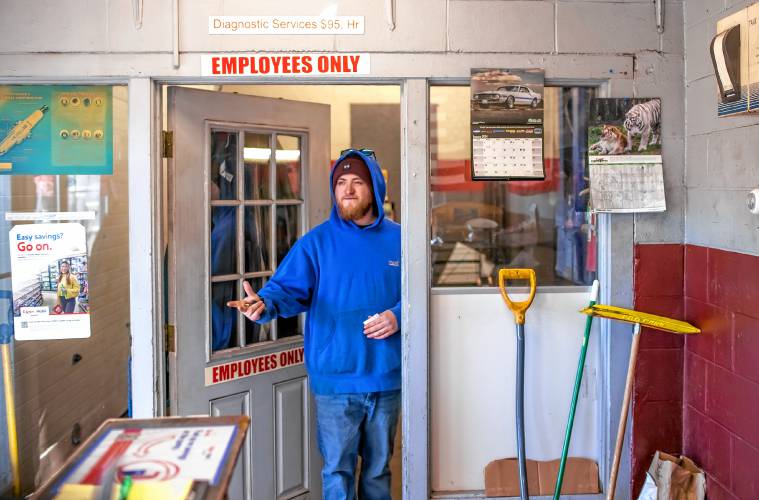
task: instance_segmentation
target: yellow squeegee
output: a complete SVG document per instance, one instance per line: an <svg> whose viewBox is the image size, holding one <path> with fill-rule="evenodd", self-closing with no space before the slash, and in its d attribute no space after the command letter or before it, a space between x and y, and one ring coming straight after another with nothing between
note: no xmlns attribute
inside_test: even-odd
<svg viewBox="0 0 759 500"><path fill-rule="evenodd" d="M688 334L695 334L700 332L700 329L686 322L679 320L619 307L606 305L597 304L583 309L579 312L589 315L622 321L627 323L636 324L671 333Z"/></svg>
<svg viewBox="0 0 759 500"><path fill-rule="evenodd" d="M700 329L686 322L674 319L614 306L597 304L579 311L585 314L634 324L633 336L624 395L622 405L614 456L606 499L612 500L614 497L619 466L626 425L627 417L631 395L640 338L640 328L644 326L671 333L682 334L695 334L700 333Z"/></svg>

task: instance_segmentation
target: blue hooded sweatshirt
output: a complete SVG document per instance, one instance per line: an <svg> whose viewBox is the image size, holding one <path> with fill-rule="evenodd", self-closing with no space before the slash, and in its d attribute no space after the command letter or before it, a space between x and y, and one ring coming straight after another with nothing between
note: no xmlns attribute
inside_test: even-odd
<svg viewBox="0 0 759 500"><path fill-rule="evenodd" d="M272 277L258 293L267 307L258 323L268 322L278 316L289 317L307 311L304 342L305 360L311 387L315 394L335 394L395 390L401 388L401 336L400 331L385 339L367 339L363 332L363 322L370 316L391 309L400 327L401 317L400 225L384 218L383 204L386 190L383 174L375 159L353 149L339 158L332 168L330 183L337 163L348 155L360 156L365 162L371 174L377 218L371 225L362 228L339 217L333 191L331 196L333 205L329 220L315 227L295 243Z"/></svg>

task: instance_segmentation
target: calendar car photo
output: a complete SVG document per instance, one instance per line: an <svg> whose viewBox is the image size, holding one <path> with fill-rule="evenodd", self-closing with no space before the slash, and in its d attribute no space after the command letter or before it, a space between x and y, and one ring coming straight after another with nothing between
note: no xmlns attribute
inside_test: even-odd
<svg viewBox="0 0 759 500"><path fill-rule="evenodd" d="M471 76L471 118L473 123L538 125L543 123L544 79L544 74L542 70L523 69L518 70L500 69L473 69Z"/></svg>
<svg viewBox="0 0 759 500"><path fill-rule="evenodd" d="M645 155L661 155L660 123L661 119L661 100L657 98L595 98L590 101L589 109L588 136L588 156Z"/></svg>

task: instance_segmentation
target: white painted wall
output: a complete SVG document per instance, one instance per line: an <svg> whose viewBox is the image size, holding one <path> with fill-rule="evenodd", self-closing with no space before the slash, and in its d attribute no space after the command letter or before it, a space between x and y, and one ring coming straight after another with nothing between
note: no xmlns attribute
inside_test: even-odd
<svg viewBox="0 0 759 500"><path fill-rule="evenodd" d="M499 293L491 289L488 294L432 295L431 307L434 325L430 340L431 369L432 491L484 490L484 466L492 460L516 456L515 406L516 340L513 314L508 310ZM538 460L552 460L560 457L586 318L576 311L588 305L589 293L538 293L526 316L525 333L525 421L527 458ZM591 336L569 455L601 460L600 406L598 321ZM515 293L514 300L525 300L527 295Z"/></svg>

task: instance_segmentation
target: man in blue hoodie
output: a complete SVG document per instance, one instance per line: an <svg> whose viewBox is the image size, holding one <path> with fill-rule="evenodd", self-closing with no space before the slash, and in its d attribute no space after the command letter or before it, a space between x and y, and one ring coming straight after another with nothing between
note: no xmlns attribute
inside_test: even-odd
<svg viewBox="0 0 759 500"><path fill-rule="evenodd" d="M355 499L355 472L358 456L363 457L358 491L361 499L391 500L389 466L400 406L401 370L401 338L399 331L401 316L400 226L384 217L383 203L386 189L383 174L373 155L360 149L344 152L332 168L331 181L333 206L329 220L317 226L297 241L267 284L256 295L248 282L243 283L247 296L242 311L251 320L262 323L280 316L287 318L307 311L304 345L306 366L316 405L318 441L324 464L322 471L324 500Z"/></svg>

